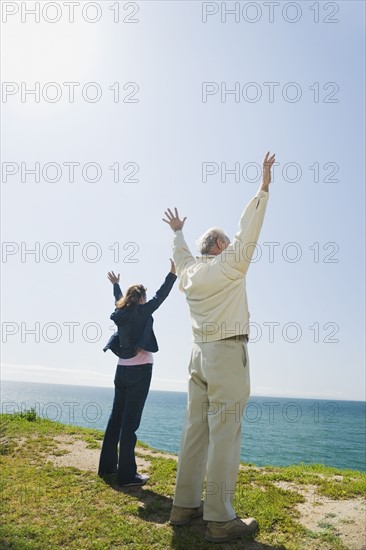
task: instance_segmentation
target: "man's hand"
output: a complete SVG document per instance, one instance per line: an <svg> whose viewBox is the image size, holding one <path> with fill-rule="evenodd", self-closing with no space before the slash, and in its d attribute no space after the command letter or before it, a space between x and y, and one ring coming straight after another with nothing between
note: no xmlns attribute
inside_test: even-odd
<svg viewBox="0 0 366 550"><path fill-rule="evenodd" d="M110 272L108 272L107 276L111 283L114 284L119 283L120 279L120 275L119 273L117 277L113 271Z"/></svg>
<svg viewBox="0 0 366 550"><path fill-rule="evenodd" d="M179 217L179 216L178 212L176 207L175 210L175 216L169 208L168 210L164 212L167 218L167 219L162 218L164 222L169 224L171 228L174 232L183 228L185 221L187 218L186 216L182 221Z"/></svg>
<svg viewBox="0 0 366 550"><path fill-rule="evenodd" d="M176 267L174 262L170 257L171 267L170 272L174 274L176 274Z"/></svg>
<svg viewBox="0 0 366 550"><path fill-rule="evenodd" d="M261 190L268 192L269 185L271 181L271 168L275 161L275 154L273 154L270 158L269 155L269 151L267 151L263 162L263 166L262 181Z"/></svg>

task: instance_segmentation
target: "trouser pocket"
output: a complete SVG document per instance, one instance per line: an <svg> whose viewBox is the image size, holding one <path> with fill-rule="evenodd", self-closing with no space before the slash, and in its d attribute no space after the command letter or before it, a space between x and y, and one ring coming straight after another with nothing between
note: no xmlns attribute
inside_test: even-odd
<svg viewBox="0 0 366 550"><path fill-rule="evenodd" d="M243 363L244 367L247 367L248 365L248 355L247 346L245 342L242 342L243 356Z"/></svg>

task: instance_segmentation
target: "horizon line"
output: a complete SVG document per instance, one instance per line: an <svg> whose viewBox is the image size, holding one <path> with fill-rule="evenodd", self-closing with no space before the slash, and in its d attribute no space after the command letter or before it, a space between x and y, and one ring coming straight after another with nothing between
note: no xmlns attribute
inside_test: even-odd
<svg viewBox="0 0 366 550"><path fill-rule="evenodd" d="M364 399L346 398L342 398L339 396L330 396L326 397L322 396L296 395L281 395L277 394L265 395L254 392L250 394L250 397L260 397L277 398L300 399L314 399L328 401L328 400L341 401L350 401L359 402L363 403L366 402L366 395ZM87 388L107 388L113 390L114 386L102 386L82 384L55 383L50 382L30 381L25 381L5 378L0 381L5 382L13 382L21 384L38 384L58 386L84 387ZM148 391L158 391L170 393L183 393L187 394L188 392L183 390L165 389L153 388Z"/></svg>

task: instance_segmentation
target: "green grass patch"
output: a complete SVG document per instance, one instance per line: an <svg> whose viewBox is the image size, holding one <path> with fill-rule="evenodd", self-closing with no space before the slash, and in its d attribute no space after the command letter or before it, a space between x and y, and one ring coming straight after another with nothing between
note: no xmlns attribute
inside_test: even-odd
<svg viewBox="0 0 366 550"><path fill-rule="evenodd" d="M58 456L68 452L60 449L56 438L71 436L87 443L88 448L99 448L103 435L102 431L65 425L29 414L0 415L1 468L0 487L2 524L0 528L0 547L13 550L86 549L101 550L120 549L143 550L150 549L206 550L211 549L244 548L242 540L223 545L212 545L204 540L205 525L198 519L189 526L173 528L168 522L174 492L177 463L175 459L158 457L147 444L139 444L144 450L142 457L150 463L150 481L144 488L120 489L103 481L93 472L70 467L56 467L45 459L49 455ZM242 517L255 516L261 526L256 541L268 549L272 547L293 550L324 548L344 549L336 530L325 520L319 525L320 533L311 532L301 525L296 505L304 501L304 497L295 487L315 487L318 494L338 499L351 498L366 494L366 475L360 472L327 468L321 465L258 468L248 464L239 473L234 503L238 515ZM283 489L275 485L282 480L294 485Z"/></svg>
<svg viewBox="0 0 366 550"><path fill-rule="evenodd" d="M270 481L284 481L301 485L313 485L318 487L316 493L334 499L347 499L366 495L366 473L353 470L328 467L320 464L309 465L301 464L281 468L267 467L263 469L263 479Z"/></svg>

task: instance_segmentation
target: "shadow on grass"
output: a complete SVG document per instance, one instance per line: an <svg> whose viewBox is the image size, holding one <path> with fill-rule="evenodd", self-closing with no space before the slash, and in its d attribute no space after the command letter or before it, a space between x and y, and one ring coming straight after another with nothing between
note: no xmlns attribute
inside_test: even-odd
<svg viewBox="0 0 366 550"><path fill-rule="evenodd" d="M245 537L221 544L211 543L205 540L205 534L207 522L203 521L202 517L194 519L187 525L183 526L170 526L168 522L173 501L172 497L166 497L144 486L138 486L124 487L118 486L117 481L115 476L109 476L104 478L104 482L117 492L121 492L133 496L139 501L140 505L138 512L139 517L144 521L162 525L167 523L172 531L172 538L169 548L177 550L185 550L189 549L202 550L227 550L231 549L256 550L285 550L285 546L276 546L258 542L254 539L249 537Z"/></svg>
<svg viewBox="0 0 366 550"><path fill-rule="evenodd" d="M154 523L163 524L168 523L173 500L171 497L166 497L144 486L135 486L125 487L117 485L117 477L112 475L103 477L104 482L111 487L114 491L135 497L139 501L140 505L138 512L139 517L145 521Z"/></svg>
<svg viewBox="0 0 366 550"><path fill-rule="evenodd" d="M171 544L171 548L178 550L187 550L187 548L191 548L203 550L217 550L221 549L226 550L232 549L253 550L285 550L285 546L275 546L259 542L258 542L252 537L243 537L223 543L213 543L205 540L206 523L202 518L198 518L191 521L189 525L183 526L172 526L173 534Z"/></svg>

